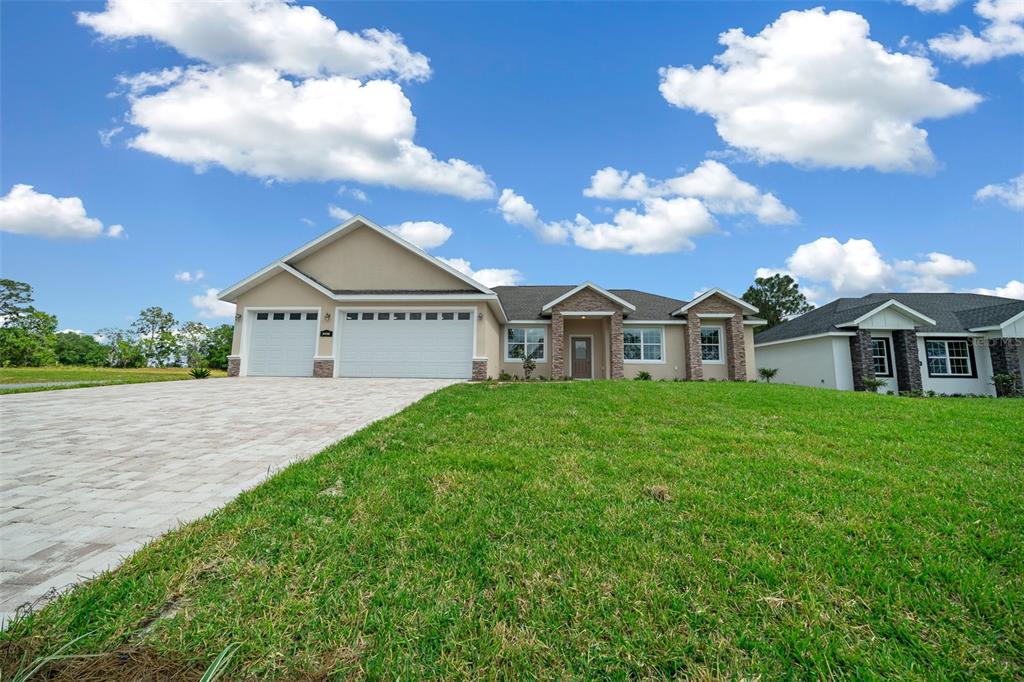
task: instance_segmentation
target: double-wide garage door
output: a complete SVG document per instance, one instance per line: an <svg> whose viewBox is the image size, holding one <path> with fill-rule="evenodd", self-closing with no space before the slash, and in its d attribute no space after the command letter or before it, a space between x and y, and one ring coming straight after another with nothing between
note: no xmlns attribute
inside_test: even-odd
<svg viewBox="0 0 1024 682"><path fill-rule="evenodd" d="M412 377L435 378L469 378L471 374L473 351L473 316L470 311L456 310L417 311L397 309L342 311L339 315L337 353L338 375L344 377Z"/></svg>

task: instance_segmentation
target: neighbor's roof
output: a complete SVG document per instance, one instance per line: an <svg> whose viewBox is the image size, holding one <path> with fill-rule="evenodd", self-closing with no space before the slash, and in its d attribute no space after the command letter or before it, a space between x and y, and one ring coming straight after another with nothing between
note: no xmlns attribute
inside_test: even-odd
<svg viewBox="0 0 1024 682"><path fill-rule="evenodd" d="M841 298L756 335L755 345L845 330L837 325L848 323L869 312L889 300L895 300L936 321L936 325L918 325L920 331L947 333L965 333L974 328L997 325L1019 313L1024 311L1024 301L980 294L946 293L873 293L860 298Z"/></svg>
<svg viewBox="0 0 1024 682"><path fill-rule="evenodd" d="M571 291L580 285L500 286L491 288L497 294L509 320L529 320L548 321L548 317L542 316L542 310L545 304ZM607 291L635 306L635 310L628 313L627 320L679 320L679 317L674 317L670 314L686 303L685 301L631 289L608 289Z"/></svg>

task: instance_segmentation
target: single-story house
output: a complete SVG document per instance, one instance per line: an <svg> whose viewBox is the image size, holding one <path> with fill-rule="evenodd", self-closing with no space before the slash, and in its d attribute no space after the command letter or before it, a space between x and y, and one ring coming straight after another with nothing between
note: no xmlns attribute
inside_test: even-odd
<svg viewBox="0 0 1024 682"><path fill-rule="evenodd" d="M1009 374L1021 378L1024 330L1024 300L965 293L876 293L857 298L842 298L755 335L757 368L778 368L777 382L851 390L864 390L863 378L884 379L887 391L933 391L940 394L996 395L992 379L994 374Z"/></svg>
<svg viewBox="0 0 1024 682"><path fill-rule="evenodd" d="M645 370L655 378L745 380L754 378L753 335L757 310L745 301L714 288L688 302L631 289L605 289L588 281L578 285L486 287L391 232L358 215L220 293L220 299L237 305L229 376L255 376L497 378L503 371L523 377L521 355L536 361L536 378L630 378Z"/></svg>

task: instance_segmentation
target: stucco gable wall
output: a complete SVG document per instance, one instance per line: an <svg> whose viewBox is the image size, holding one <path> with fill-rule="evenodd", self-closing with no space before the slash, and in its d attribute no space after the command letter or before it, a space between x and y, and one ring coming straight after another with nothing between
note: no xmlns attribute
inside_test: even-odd
<svg viewBox="0 0 1024 682"><path fill-rule="evenodd" d="M463 290L472 288L469 284L370 228L361 227L292 264L293 266L331 289L408 289Z"/></svg>

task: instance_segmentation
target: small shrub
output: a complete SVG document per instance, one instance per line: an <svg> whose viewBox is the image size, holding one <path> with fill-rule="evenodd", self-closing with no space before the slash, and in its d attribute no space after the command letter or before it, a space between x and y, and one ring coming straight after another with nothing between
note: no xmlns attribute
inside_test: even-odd
<svg viewBox="0 0 1024 682"><path fill-rule="evenodd" d="M993 375L992 379L992 383L995 387L998 395L1002 397L1008 397L1021 395L1020 385L1016 376L1008 373L998 373Z"/></svg>
<svg viewBox="0 0 1024 682"><path fill-rule="evenodd" d="M651 374L647 371L639 371L633 380L640 381L650 381L652 378Z"/></svg>
<svg viewBox="0 0 1024 682"><path fill-rule="evenodd" d="M502 370L498 376L498 381L503 382L507 382L512 379L512 375L506 371Z"/></svg>
<svg viewBox="0 0 1024 682"><path fill-rule="evenodd" d="M770 384L772 379L776 376L779 370L778 368L772 368L764 367L758 369L758 374L766 383Z"/></svg>
<svg viewBox="0 0 1024 682"><path fill-rule="evenodd" d="M867 392L877 392L878 389L888 384L885 380L874 377L876 378L862 377L862 384Z"/></svg>
<svg viewBox="0 0 1024 682"><path fill-rule="evenodd" d="M202 367L194 367L189 371L189 375L194 379L205 379L210 377L211 373L209 369Z"/></svg>

